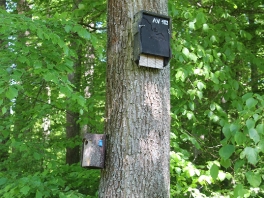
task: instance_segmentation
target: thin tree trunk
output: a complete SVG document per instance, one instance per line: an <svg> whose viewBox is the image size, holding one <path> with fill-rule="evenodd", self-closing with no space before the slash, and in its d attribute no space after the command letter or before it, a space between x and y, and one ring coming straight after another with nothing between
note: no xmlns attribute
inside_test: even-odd
<svg viewBox="0 0 264 198"><path fill-rule="evenodd" d="M258 93L259 89L258 88L259 82L259 77L258 68L256 64L252 61L250 64L251 74L251 91L254 93ZM248 31L250 31L251 34L254 35L256 30L255 17L255 15L254 14L250 14L248 17L249 22ZM248 45L251 46L253 46L256 41L254 39L250 41L249 41ZM257 49L253 49L252 52L253 55L257 54Z"/></svg>
<svg viewBox="0 0 264 198"><path fill-rule="evenodd" d="M170 97L169 66L162 70L139 67L133 62L133 35L132 30L133 18L136 13L141 10L145 10L167 15L167 0L108 0L108 23L107 80L106 119L105 133L107 134L107 144L105 169L102 172L99 193L99 197L131 198L129 197L164 198L169 197L169 184L170 180L169 171L169 152L170 148L169 144L170 130Z"/></svg>
<svg viewBox="0 0 264 198"><path fill-rule="evenodd" d="M80 126L77 122L79 118L79 113L76 112L76 111L69 108L66 112L66 136L68 140L73 140L77 137L80 136ZM78 52L78 56L76 60L75 59L74 71L73 73L68 75L68 78L71 83L75 86L75 91L79 91L80 86L81 70L80 71L81 63L81 49L79 49ZM80 150L79 146L68 146L66 149L66 163L70 165L76 163L80 162ZM81 48L78 46L77 46L77 47Z"/></svg>
<svg viewBox="0 0 264 198"><path fill-rule="evenodd" d="M7 142L9 138L9 136L7 137L5 137L4 133L0 133L0 140L1 138L0 145L0 163L4 162L8 157L8 147ZM8 117L10 116L9 109L5 114L0 116L1 123L0 125L2 125L2 132L7 131L11 130L6 127L6 126L10 125L6 123L8 122ZM0 0L0 8L4 9L5 11L6 7L6 1L4 0ZM5 48L3 47L2 46L3 40L0 39L0 48ZM8 102L9 101L5 100L4 99L3 104L7 104Z"/></svg>
<svg viewBox="0 0 264 198"><path fill-rule="evenodd" d="M74 138L79 136L80 130L79 124L77 123L79 116L79 114L71 111L67 111L66 118L67 119L66 134L68 140L74 140ZM79 146L73 146L75 147L69 146L66 149L66 163L70 165L76 163L78 163L80 160L79 153L80 151Z"/></svg>
<svg viewBox="0 0 264 198"><path fill-rule="evenodd" d="M258 87L259 83L259 78L258 67L253 63L252 62L250 67L251 69L251 89L253 93L258 93L259 91Z"/></svg>
<svg viewBox="0 0 264 198"><path fill-rule="evenodd" d="M81 135L80 134L81 130L80 126L77 122L79 118L79 113L74 110L70 108L66 110L66 138L69 140L73 139ZM73 41L72 46L78 48L77 57L75 60L73 73L68 75L68 78L71 83L75 86L75 90L73 91L80 91L81 72L81 68L82 60L81 62L82 55L82 51L81 46L79 46L75 43ZM66 163L70 165L76 163L80 162L80 150L79 146L68 146L66 149ZM79 4L82 0L74 0L73 10L77 9Z"/></svg>

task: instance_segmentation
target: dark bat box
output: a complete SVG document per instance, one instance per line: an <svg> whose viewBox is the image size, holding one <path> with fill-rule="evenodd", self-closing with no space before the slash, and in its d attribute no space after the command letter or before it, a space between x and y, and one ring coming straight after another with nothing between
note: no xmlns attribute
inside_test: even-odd
<svg viewBox="0 0 264 198"><path fill-rule="evenodd" d="M140 58L140 54L152 55L160 57L163 57L164 63L163 61L163 66L167 65L171 57L170 39L171 35L170 36L171 21L169 17L167 16L154 13L145 11L139 11L134 17L134 23L133 27L134 37L134 59L137 64Z"/></svg>

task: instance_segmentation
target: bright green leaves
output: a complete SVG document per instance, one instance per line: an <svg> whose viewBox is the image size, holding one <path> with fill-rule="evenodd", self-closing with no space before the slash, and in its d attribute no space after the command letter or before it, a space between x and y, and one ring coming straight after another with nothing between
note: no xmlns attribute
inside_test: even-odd
<svg viewBox="0 0 264 198"><path fill-rule="evenodd" d="M222 158L225 160L229 159L234 152L235 151L235 147L232 145L225 145L219 150L219 154L221 157Z"/></svg>
<svg viewBox="0 0 264 198"><path fill-rule="evenodd" d="M257 148L247 147L240 153L240 157L242 160L245 156L249 163L250 163L254 165L256 165L258 161L258 152Z"/></svg>
<svg viewBox="0 0 264 198"><path fill-rule="evenodd" d="M82 38L89 40L91 37L90 33L85 29L81 26L80 25L76 25L74 26L72 31L75 32Z"/></svg>
<svg viewBox="0 0 264 198"><path fill-rule="evenodd" d="M28 195L29 190L30 192L30 187L29 186L25 186L21 188L20 191L23 195Z"/></svg>
<svg viewBox="0 0 264 198"><path fill-rule="evenodd" d="M243 150L239 149L236 153L241 159L245 159L249 163L255 165L259 162L260 158L258 153L263 152L264 146L264 139L263 132L264 126L261 122L263 118L260 111L263 111L263 107L257 105L263 102L263 97L249 93L242 96L243 105L239 107L240 111L239 118L232 123L231 124L227 123L224 126L222 130L226 138L223 142L223 146L219 152L221 158L226 159L228 158L229 154L231 154L231 149L228 153L228 148L231 144L233 147L238 146L238 147L243 146ZM229 146L225 142L230 141Z"/></svg>
<svg viewBox="0 0 264 198"><path fill-rule="evenodd" d="M18 93L18 91L14 86L10 86L6 92L5 94L7 98L11 100L17 97Z"/></svg>
<svg viewBox="0 0 264 198"><path fill-rule="evenodd" d="M244 197L244 195L248 194L248 190L244 188L245 187L241 184L237 184L234 190L234 196L235 198Z"/></svg>
<svg viewBox="0 0 264 198"><path fill-rule="evenodd" d="M190 53L188 49L184 47L182 50L182 53L187 57L188 57Z"/></svg>
<svg viewBox="0 0 264 198"><path fill-rule="evenodd" d="M253 8L250 3L240 2L230 1L214 1L214 8L211 1L204 1L201 6L196 3L187 2L169 1L173 20L173 37L171 66L172 110L174 117L172 130L179 137L183 131L197 135L198 139L202 134L208 142L199 141L203 153L211 152L220 157L220 164L211 165L208 172L213 179L218 181L222 166L228 170L235 171L234 178L235 183L228 185L235 191L228 194L224 184L218 183L212 191L219 194L206 194L212 197L248 197L253 196L252 187L257 186L245 178L245 173L250 171L256 174L258 168L263 168L264 137L263 118L264 96L251 93L253 82L251 75L256 77L259 89L261 85L261 80L258 76L262 74L261 67L261 59L263 52L260 35L256 31L255 27L261 29L255 22L259 16L255 14L250 20L247 13L234 15L238 10L242 11L245 6ZM180 139L178 143L188 150L190 145ZM215 160L215 156L204 155L203 162L208 162L208 158ZM256 73L251 69L255 65L259 69ZM207 177L202 176L200 181L209 181ZM253 34L258 41L251 42ZM222 147L215 148L221 141ZM177 94L177 101L173 98ZM224 135L220 139L220 132ZM248 23L253 20L252 26Z"/></svg>
<svg viewBox="0 0 264 198"><path fill-rule="evenodd" d="M249 119L246 121L246 125L248 129L254 128L255 124L255 121L253 119Z"/></svg>
<svg viewBox="0 0 264 198"><path fill-rule="evenodd" d="M219 167L215 164L213 164L210 169L210 174L214 180L216 180L218 176L219 172Z"/></svg>
<svg viewBox="0 0 264 198"><path fill-rule="evenodd" d="M260 173L250 171L245 174L246 176L246 178L250 185L254 187L259 187L261 183L262 180L261 177Z"/></svg>
<svg viewBox="0 0 264 198"><path fill-rule="evenodd" d="M203 24L203 28L201 28L205 31L208 31L209 29L209 28L208 24Z"/></svg>
<svg viewBox="0 0 264 198"><path fill-rule="evenodd" d="M249 136L255 143L256 144L260 141L260 137L257 131L258 130L253 129L255 128L250 128L252 129L249 129Z"/></svg>
<svg viewBox="0 0 264 198"><path fill-rule="evenodd" d="M248 108L252 108L255 107L258 102L257 100L253 98L250 98L246 100L246 105Z"/></svg>
<svg viewBox="0 0 264 198"><path fill-rule="evenodd" d="M78 24L75 24L69 23L64 26L64 31L65 29L66 33L72 33L70 32L77 33L79 36L80 37L86 40L90 40L91 38L91 33L86 29L82 26ZM80 4L78 5L82 5L84 4Z"/></svg>
<svg viewBox="0 0 264 198"><path fill-rule="evenodd" d="M196 62L198 58L195 53L190 52L188 48L184 47L182 50L182 52L185 56L186 58L194 62Z"/></svg>
<svg viewBox="0 0 264 198"><path fill-rule="evenodd" d="M238 145L244 145L242 144L246 143L247 139L247 136L243 133L238 131L238 133L237 131L234 137L235 141L237 144Z"/></svg>

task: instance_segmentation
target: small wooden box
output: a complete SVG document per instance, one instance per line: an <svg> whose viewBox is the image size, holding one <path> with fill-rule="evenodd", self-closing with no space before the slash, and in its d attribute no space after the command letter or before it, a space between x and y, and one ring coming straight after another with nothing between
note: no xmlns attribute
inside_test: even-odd
<svg viewBox="0 0 264 198"><path fill-rule="evenodd" d="M102 169L104 168L105 160L106 137L106 135L104 134L95 134L87 133L84 135L83 142L82 157L81 162L81 166L85 168L98 169Z"/></svg>

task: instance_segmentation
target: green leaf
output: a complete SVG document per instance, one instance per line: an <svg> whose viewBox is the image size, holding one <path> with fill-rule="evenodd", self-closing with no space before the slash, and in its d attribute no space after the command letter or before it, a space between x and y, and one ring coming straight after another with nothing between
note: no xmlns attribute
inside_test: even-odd
<svg viewBox="0 0 264 198"><path fill-rule="evenodd" d="M80 96L76 98L77 100L77 102L79 105L84 107L85 105L86 99L84 97Z"/></svg>
<svg viewBox="0 0 264 198"><path fill-rule="evenodd" d="M197 17L196 15L196 19L197 23L202 24L204 24L206 21L205 14L202 12L198 12Z"/></svg>
<svg viewBox="0 0 264 198"><path fill-rule="evenodd" d="M195 107L194 104L194 102L190 101L189 104L189 108L193 111Z"/></svg>
<svg viewBox="0 0 264 198"><path fill-rule="evenodd" d="M219 153L222 159L223 158L225 160L229 159L230 156L234 153L235 149L236 148L232 145L224 145L219 151Z"/></svg>
<svg viewBox="0 0 264 198"><path fill-rule="evenodd" d="M219 84L219 79L218 78L215 74L211 73L211 79L215 84Z"/></svg>
<svg viewBox="0 0 264 198"><path fill-rule="evenodd" d="M85 7L85 5L83 4L78 4L78 8L80 9L84 9Z"/></svg>
<svg viewBox="0 0 264 198"><path fill-rule="evenodd" d="M264 135L264 124L258 124L256 128L257 132L260 134Z"/></svg>
<svg viewBox="0 0 264 198"><path fill-rule="evenodd" d="M204 88L205 88L205 84L199 81L197 84L198 89L201 90Z"/></svg>
<svg viewBox="0 0 264 198"><path fill-rule="evenodd" d="M190 12L185 12L184 14L184 18L187 19L191 18L192 16Z"/></svg>
<svg viewBox="0 0 264 198"><path fill-rule="evenodd" d="M3 116L7 111L7 108L5 107L6 106L2 107L2 112Z"/></svg>
<svg viewBox="0 0 264 198"><path fill-rule="evenodd" d="M258 114L254 114L253 117L256 122L260 119L260 116Z"/></svg>
<svg viewBox="0 0 264 198"><path fill-rule="evenodd" d="M189 22L189 28L191 29L195 29L195 22Z"/></svg>
<svg viewBox="0 0 264 198"><path fill-rule="evenodd" d="M35 198L42 198L43 196L43 194L38 190L37 189L36 196Z"/></svg>
<svg viewBox="0 0 264 198"><path fill-rule="evenodd" d="M77 30L80 30L77 32L79 36L85 39L88 39L88 41L91 37L90 33L86 30L86 29L82 28Z"/></svg>
<svg viewBox="0 0 264 198"><path fill-rule="evenodd" d="M236 132L235 137L234 135L235 140L238 145L242 145L246 142L247 138L245 134L240 132Z"/></svg>
<svg viewBox="0 0 264 198"><path fill-rule="evenodd" d="M203 97L203 93L200 91L198 91L196 92L199 99L201 100Z"/></svg>
<svg viewBox="0 0 264 198"><path fill-rule="evenodd" d="M187 112L187 116L190 121L192 119L194 115L193 112Z"/></svg>
<svg viewBox="0 0 264 198"><path fill-rule="evenodd" d="M44 75L44 79L47 81L52 81L54 77L52 73L47 73L45 74Z"/></svg>
<svg viewBox="0 0 264 198"><path fill-rule="evenodd" d="M210 110L213 111L214 111L216 107L215 104L216 103L212 103L211 105L210 103Z"/></svg>
<svg viewBox="0 0 264 198"><path fill-rule="evenodd" d="M217 40L216 36L212 35L210 39L211 42L213 43L217 42Z"/></svg>
<svg viewBox="0 0 264 198"><path fill-rule="evenodd" d="M189 59L195 62L196 63L198 58L194 53L190 53L189 55Z"/></svg>
<svg viewBox="0 0 264 198"><path fill-rule="evenodd" d="M18 90L15 88L11 86L10 88L9 86L9 88L5 95L7 95L5 96L11 100L17 97L18 93Z"/></svg>
<svg viewBox="0 0 264 198"><path fill-rule="evenodd" d="M234 198L236 198L240 197L240 198L244 197L244 196L247 192L246 188L245 190L242 184L237 184L234 190Z"/></svg>
<svg viewBox="0 0 264 198"><path fill-rule="evenodd" d="M68 25L67 24L64 28L67 34L68 33L71 31L72 27L73 26Z"/></svg>
<svg viewBox="0 0 264 198"><path fill-rule="evenodd" d="M257 146L257 147L259 150L260 151L263 153L264 153L264 139L263 139L261 140L260 140Z"/></svg>
<svg viewBox="0 0 264 198"><path fill-rule="evenodd" d="M231 160L230 159L226 159L225 161L225 159L221 159L220 164L225 168L229 168L231 165Z"/></svg>
<svg viewBox="0 0 264 198"><path fill-rule="evenodd" d="M239 125L235 123L232 123L230 126L230 131L234 133L238 131L239 129Z"/></svg>
<svg viewBox="0 0 264 198"><path fill-rule="evenodd" d="M34 152L33 156L36 160L40 160L41 159L41 155L39 153L35 152Z"/></svg>
<svg viewBox="0 0 264 198"><path fill-rule="evenodd" d="M182 51L182 52L185 56L189 57L189 53L190 53L188 49L184 47Z"/></svg>
<svg viewBox="0 0 264 198"><path fill-rule="evenodd" d="M257 131L253 128L252 128L250 129L249 130L249 135L251 139L255 142L255 144L259 142L260 141L260 137Z"/></svg>
<svg viewBox="0 0 264 198"><path fill-rule="evenodd" d="M226 123L223 128L222 131L225 137L228 138L231 136L230 125L229 123Z"/></svg>
<svg viewBox="0 0 264 198"><path fill-rule="evenodd" d="M213 179L216 180L218 176L219 171L219 167L215 164L213 164L210 169L210 174Z"/></svg>
<svg viewBox="0 0 264 198"><path fill-rule="evenodd" d="M256 149L251 147L246 147L241 153L240 155L242 155L239 157L243 158L243 156L247 156L246 157L249 163L253 164L254 166L258 161L258 153Z"/></svg>
<svg viewBox="0 0 264 198"><path fill-rule="evenodd" d="M0 178L0 186L6 183L7 182L7 178Z"/></svg>
<svg viewBox="0 0 264 198"><path fill-rule="evenodd" d="M239 160L235 162L234 168L235 172L238 172L240 169L245 163L245 161L243 160Z"/></svg>
<svg viewBox="0 0 264 198"><path fill-rule="evenodd" d="M253 93L248 93L244 95L243 94L242 99L245 101L252 97L253 95Z"/></svg>
<svg viewBox="0 0 264 198"><path fill-rule="evenodd" d="M249 108L255 107L255 105L259 102L257 100L253 98L250 98L246 100L246 106Z"/></svg>
<svg viewBox="0 0 264 198"><path fill-rule="evenodd" d="M34 62L34 66L37 70L38 69L42 67L42 62L38 60Z"/></svg>
<svg viewBox="0 0 264 198"><path fill-rule="evenodd" d="M41 29L38 29L37 32L37 36L41 39L43 40L44 37L43 32Z"/></svg>
<svg viewBox="0 0 264 198"><path fill-rule="evenodd" d="M203 24L203 29L204 31L208 31L209 29L209 28L208 24Z"/></svg>
<svg viewBox="0 0 264 198"><path fill-rule="evenodd" d="M254 128L255 124L255 121L254 120L250 118L250 120L249 118L246 122L246 125L248 129Z"/></svg>
<svg viewBox="0 0 264 198"><path fill-rule="evenodd" d="M255 188L260 186L262 179L261 180L261 175L259 173L255 173L251 171L250 171L245 174L247 179L247 180L251 186L255 187Z"/></svg>
<svg viewBox="0 0 264 198"><path fill-rule="evenodd" d="M23 195L27 195L30 189L30 187L28 186L24 186L24 187L20 189L20 191Z"/></svg>

